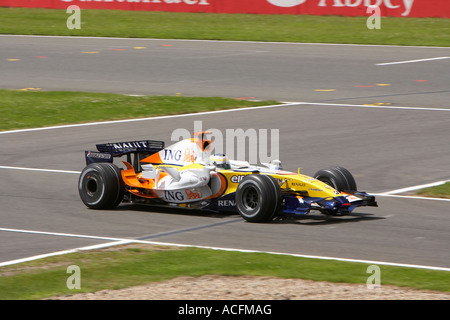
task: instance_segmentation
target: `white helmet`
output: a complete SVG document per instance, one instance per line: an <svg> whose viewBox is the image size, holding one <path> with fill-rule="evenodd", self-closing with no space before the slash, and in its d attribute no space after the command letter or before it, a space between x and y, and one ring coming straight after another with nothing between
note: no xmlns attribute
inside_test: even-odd
<svg viewBox="0 0 450 320"><path fill-rule="evenodd" d="M228 158L225 154L215 154L210 156L210 165L216 166L217 168L222 169L230 169L231 167L230 162Z"/></svg>

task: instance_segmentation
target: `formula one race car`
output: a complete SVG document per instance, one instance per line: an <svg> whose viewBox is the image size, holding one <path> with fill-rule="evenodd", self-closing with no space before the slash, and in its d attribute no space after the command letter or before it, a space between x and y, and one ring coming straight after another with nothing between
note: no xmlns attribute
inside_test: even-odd
<svg viewBox="0 0 450 320"><path fill-rule="evenodd" d="M219 212L237 212L246 220L252 222L270 222L273 218L308 214L312 210L317 210L324 214L340 216L349 214L358 206L377 206L375 197L363 192L356 191L356 183L349 171L341 167L336 167L320 170L312 177L298 173L283 171L280 160L274 160L259 166L251 165L247 162L230 160L223 154L211 154L211 140L207 139L208 132L194 133L194 138L182 140L166 148L163 141L150 140L97 144L97 151L85 151L86 166L82 171L78 182L79 195L86 206L93 209L111 209L122 203L141 203L183 208L189 208ZM114 162L114 158L126 155L125 168L121 169Z"/></svg>

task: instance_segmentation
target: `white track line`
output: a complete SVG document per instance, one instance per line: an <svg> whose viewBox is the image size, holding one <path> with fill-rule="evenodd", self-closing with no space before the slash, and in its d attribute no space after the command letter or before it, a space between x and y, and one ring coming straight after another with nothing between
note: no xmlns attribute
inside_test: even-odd
<svg viewBox="0 0 450 320"><path fill-rule="evenodd" d="M325 106L348 107L354 108L377 109L393 109L406 110L429 111L439 111L450 112L450 108L435 108L415 107L393 106L364 105L354 104L349 104L329 103L325 103L303 102L297 102L298 105L304 105ZM290 104L294 105L297 103L293 102L285 102L286 104Z"/></svg>
<svg viewBox="0 0 450 320"><path fill-rule="evenodd" d="M440 181L437 181L437 182L420 185L409 187L393 190L381 193L371 193L371 196L372 195L380 197L389 197L409 199L423 200L444 201L450 202L450 199L446 198L441 198L425 197L415 196L401 195L401 193L404 193L418 190L437 186L442 185L448 182L450 182L450 180L444 180Z"/></svg>
<svg viewBox="0 0 450 320"><path fill-rule="evenodd" d="M359 44L326 43L316 43L294 42L285 42L263 41L256 41L234 40L211 40L189 39L169 39L147 38L134 38L112 37L79 36L61 36L39 35L0 35L0 37L12 37L35 38L77 39L84 39L107 40L119 40L142 41L162 41L185 42L194 42L217 43L237 43L262 44L301 45L324 46L340 46L363 47L380 47L403 48L412 48L435 49L449 49L449 47L425 46L390 45Z"/></svg>
<svg viewBox="0 0 450 320"><path fill-rule="evenodd" d="M103 247L131 243L140 243L153 245L157 245L181 247L190 247L215 250L236 252L259 253L263 253L316 259L350 262L381 265L402 267L423 269L445 271L450 271L450 268L408 264L404 264L370 260L352 259L309 255L273 252L254 250L246 250L230 248L226 248L206 246L201 246L173 243L160 242L108 237L103 237L84 235L48 232L29 230L4 228L0 228L1 231L24 233L46 235L72 237L85 238L101 240L108 240L113 241L111 243L79 248L70 250L62 251L21 259L13 260L1 263L0 262L0 267L23 262L35 260L54 255L59 255L84 250L97 249Z"/></svg>
<svg viewBox="0 0 450 320"><path fill-rule="evenodd" d="M304 103L302 104L315 105L330 106L351 107L363 108L376 109L391 109L410 110L431 111L443 111L450 112L450 108L434 108L414 107L392 106L374 106L362 105L344 104L322 103Z"/></svg>
<svg viewBox="0 0 450 320"><path fill-rule="evenodd" d="M117 245L129 244L131 242L127 241L118 241L116 242L111 242L109 243L90 246L60 251L28 257L20 259L12 260L1 263L0 262L0 267L17 264L32 261L46 258L54 256L63 255L77 252L82 251L94 250Z"/></svg>
<svg viewBox="0 0 450 320"><path fill-rule="evenodd" d="M64 170L46 169L32 168L18 167L4 166L0 166L0 170L1 169L18 170L29 171L46 172L59 173L80 174L81 172L79 171L72 171Z"/></svg>
<svg viewBox="0 0 450 320"><path fill-rule="evenodd" d="M381 63L375 64L378 66L395 65L400 64L404 64L421 62L432 61L437 60L450 59L450 57L438 57L434 58L430 58L413 60L395 62Z"/></svg>
<svg viewBox="0 0 450 320"><path fill-rule="evenodd" d="M392 109L426 111L439 111L450 112L450 108L431 108L413 107L391 106L374 106L351 104L324 103L302 102L282 102L281 104L262 106L240 108L223 110L211 111L174 115L149 117L143 118L138 118L119 120L108 121L87 123L64 125L45 127L13 130L7 131L0 131L0 135L48 130L71 128L90 126L101 125L124 123L157 120L187 117L225 113L244 111L265 109L285 107L310 105L313 106L321 106L328 107L326 106L347 107L355 108L376 109Z"/></svg>
<svg viewBox="0 0 450 320"><path fill-rule="evenodd" d="M409 192L418 190L426 188L433 187L445 184L445 183L450 182L450 180L443 180L441 181L437 181L437 182L420 185L410 187L399 189L393 190L386 192L380 193L380 195L391 195Z"/></svg>
<svg viewBox="0 0 450 320"><path fill-rule="evenodd" d="M398 195L388 194L383 194L371 193L371 195L379 197L391 197L396 198L411 199L422 200L441 201L445 201L450 202L450 199L444 198L423 197L415 196Z"/></svg>

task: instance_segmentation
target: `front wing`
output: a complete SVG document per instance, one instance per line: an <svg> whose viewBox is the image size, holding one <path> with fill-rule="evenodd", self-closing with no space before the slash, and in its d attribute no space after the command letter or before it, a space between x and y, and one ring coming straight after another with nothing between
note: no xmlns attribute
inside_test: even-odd
<svg viewBox="0 0 450 320"><path fill-rule="evenodd" d="M355 208L363 206L378 206L374 196L369 195L364 192L354 192L356 193L330 198L316 198L310 197L288 196L284 196L284 204L282 209L282 213L299 214L307 214L312 210L317 210L325 214L338 215L346 215L352 212Z"/></svg>
<svg viewBox="0 0 450 320"><path fill-rule="evenodd" d="M310 213L310 211L320 211L321 213L339 216L350 214L356 207L369 206L377 207L378 206L374 196L372 196L364 192L356 192L352 194L346 193L342 196L331 198L303 197L296 195L287 194L283 195L283 200L279 216L305 215ZM234 192L222 196L218 198L205 200L187 205L185 204L180 207L187 208L193 208L210 211L218 212L222 211L237 212Z"/></svg>

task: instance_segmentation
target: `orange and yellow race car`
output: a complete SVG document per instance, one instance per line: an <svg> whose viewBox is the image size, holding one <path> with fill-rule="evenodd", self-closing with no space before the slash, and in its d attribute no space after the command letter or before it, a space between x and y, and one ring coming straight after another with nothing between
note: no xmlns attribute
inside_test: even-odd
<svg viewBox="0 0 450 320"><path fill-rule="evenodd" d="M185 139L165 148L163 141L148 140L97 144L97 151L85 151L86 165L80 174L78 186L80 198L87 207L94 209L111 209L122 203L141 203L153 205L196 209L219 212L237 212L246 220L252 222L268 222L275 218L309 214L311 210L317 210L324 214L340 216L349 214L358 206L377 206L374 196L356 190L356 183L349 171L341 167L336 167L320 170L312 177L298 173L283 170L279 159L257 166L244 161L229 160L224 154L211 154L211 141L207 137L209 132L194 133L194 138ZM126 157L121 168L114 160L122 157Z"/></svg>

